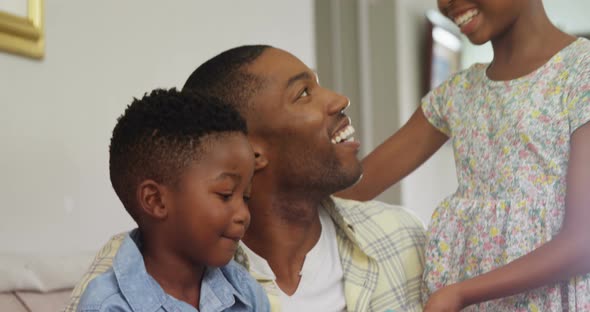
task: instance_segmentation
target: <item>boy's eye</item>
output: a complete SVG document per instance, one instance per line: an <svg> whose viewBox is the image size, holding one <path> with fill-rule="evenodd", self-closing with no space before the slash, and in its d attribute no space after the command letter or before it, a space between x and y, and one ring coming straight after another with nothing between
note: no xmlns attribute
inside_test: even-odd
<svg viewBox="0 0 590 312"><path fill-rule="evenodd" d="M250 200L250 196L243 196L244 203L247 204L248 204Z"/></svg>
<svg viewBox="0 0 590 312"><path fill-rule="evenodd" d="M218 193L218 194L223 201L225 202L230 201L231 198L233 194L231 193Z"/></svg>

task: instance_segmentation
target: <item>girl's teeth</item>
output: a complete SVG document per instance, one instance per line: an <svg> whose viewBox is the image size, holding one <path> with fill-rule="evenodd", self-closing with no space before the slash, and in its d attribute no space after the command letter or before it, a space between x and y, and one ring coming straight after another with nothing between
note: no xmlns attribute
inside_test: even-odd
<svg viewBox="0 0 590 312"><path fill-rule="evenodd" d="M478 11L476 10L470 10L461 16L455 19L455 23L460 27L471 21L472 18L478 14Z"/></svg>

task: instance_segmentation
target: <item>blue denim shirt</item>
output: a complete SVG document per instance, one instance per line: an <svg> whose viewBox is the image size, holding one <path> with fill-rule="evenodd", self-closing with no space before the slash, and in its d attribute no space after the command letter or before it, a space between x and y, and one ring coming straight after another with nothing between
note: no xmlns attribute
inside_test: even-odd
<svg viewBox="0 0 590 312"><path fill-rule="evenodd" d="M81 298L78 311L88 312L95 311L131 311L135 312L176 311L180 312L189 311L211 312L224 311L269 311L269 305L267 295L261 287L243 267L233 261L220 268L208 268L203 276L201 287L199 310L184 302L176 299L164 292L160 285L147 273L143 259L139 249L139 231L133 230L124 240L114 259L112 268L91 281Z"/></svg>

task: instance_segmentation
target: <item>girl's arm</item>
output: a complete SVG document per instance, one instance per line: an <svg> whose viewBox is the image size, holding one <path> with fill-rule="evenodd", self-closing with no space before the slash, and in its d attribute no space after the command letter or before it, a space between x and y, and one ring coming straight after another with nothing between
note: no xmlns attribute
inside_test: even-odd
<svg viewBox="0 0 590 312"><path fill-rule="evenodd" d="M447 136L430 124L424 115L421 108L418 108L406 124L362 160L363 175L360 181L350 188L335 194L335 196L358 200L368 200L372 199L413 171L423 163L432 155L448 140Z"/></svg>
<svg viewBox="0 0 590 312"><path fill-rule="evenodd" d="M434 293L427 303L424 311L457 311L469 305L493 299L509 296L590 272L590 228L588 224L590 220L590 122L576 130L572 136L569 162L567 173L566 208L564 221L561 231L549 242L528 254L500 268L469 280L445 287Z"/></svg>

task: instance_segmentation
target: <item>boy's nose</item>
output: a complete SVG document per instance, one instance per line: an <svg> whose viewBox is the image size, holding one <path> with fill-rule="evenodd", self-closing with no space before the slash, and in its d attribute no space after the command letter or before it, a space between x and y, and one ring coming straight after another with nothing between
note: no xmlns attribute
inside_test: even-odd
<svg viewBox="0 0 590 312"><path fill-rule="evenodd" d="M237 205L233 220L236 223L245 225L246 227L249 225L250 221L250 214L248 206L246 202L242 201Z"/></svg>

